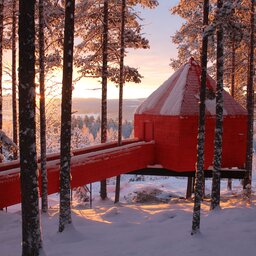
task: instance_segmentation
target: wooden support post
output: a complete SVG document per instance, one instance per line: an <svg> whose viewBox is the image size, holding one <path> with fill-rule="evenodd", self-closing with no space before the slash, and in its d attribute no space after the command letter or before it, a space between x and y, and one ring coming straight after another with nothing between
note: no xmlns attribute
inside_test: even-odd
<svg viewBox="0 0 256 256"><path fill-rule="evenodd" d="M193 179L192 177L188 177L187 182L187 186L186 199L192 198L191 197L192 193L192 189Z"/></svg>
<svg viewBox="0 0 256 256"><path fill-rule="evenodd" d="M92 209L92 183L90 183L90 209Z"/></svg>
<svg viewBox="0 0 256 256"><path fill-rule="evenodd" d="M192 177L193 182L192 187L192 193L196 192L195 191L195 177Z"/></svg>
<svg viewBox="0 0 256 256"><path fill-rule="evenodd" d="M227 184L227 188L230 192L232 189L232 180L233 179L229 178Z"/></svg>
<svg viewBox="0 0 256 256"><path fill-rule="evenodd" d="M202 198L206 197L205 196L205 175L203 178L203 185L202 190L203 194L202 192Z"/></svg>
<svg viewBox="0 0 256 256"><path fill-rule="evenodd" d="M118 203L120 198L120 184L121 178L119 174L116 178L116 188L115 195L115 199L114 203Z"/></svg>

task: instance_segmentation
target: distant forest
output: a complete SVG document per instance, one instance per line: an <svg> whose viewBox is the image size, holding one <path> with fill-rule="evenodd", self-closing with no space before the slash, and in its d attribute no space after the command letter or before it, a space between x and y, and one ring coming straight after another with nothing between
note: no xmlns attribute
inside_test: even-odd
<svg viewBox="0 0 256 256"><path fill-rule="evenodd" d="M92 98L75 98L71 101L73 102L72 113L72 134L71 145L72 149L75 149L91 145L100 143L101 125L100 113L101 101L100 99ZM56 98L48 103L47 110L47 125L46 129L47 137L47 153L60 152L60 103L60 99ZM124 102L123 114L122 137L124 139L133 138L133 123L134 113L137 107L142 103L144 99L125 99ZM118 101L117 99L108 99L108 105L107 140L112 141L117 140L118 132L118 119L117 115ZM11 138L13 133L12 126L12 100L10 95L4 95L4 102L5 114L3 117L3 124L6 135ZM39 116L38 112L37 125L37 141L40 142ZM12 159L13 155L12 152L4 151L5 159ZM38 153L40 154L39 142L37 146Z"/></svg>
<svg viewBox="0 0 256 256"><path fill-rule="evenodd" d="M100 143L100 134L101 120L99 116L97 117L85 115L84 117L78 115L78 116L72 115L72 133L71 144L72 148L80 148L91 144L95 144ZM107 141L117 141L118 135L118 119L114 120L113 118L108 119L107 128L108 137ZM133 137L133 132L134 126L133 121L129 121L125 120L122 126L122 135L123 139L127 139Z"/></svg>

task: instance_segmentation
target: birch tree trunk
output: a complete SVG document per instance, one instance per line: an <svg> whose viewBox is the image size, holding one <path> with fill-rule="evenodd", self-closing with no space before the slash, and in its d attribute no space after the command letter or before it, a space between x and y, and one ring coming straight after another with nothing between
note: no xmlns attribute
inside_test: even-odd
<svg viewBox="0 0 256 256"><path fill-rule="evenodd" d="M206 33L204 28L202 43L201 64L201 79L200 94L199 117L198 131L197 152L196 177L195 178L195 193L193 213L192 228L191 236L198 233L200 229L200 215L201 203L203 194L204 172L204 156L205 134L205 109L206 87L207 65L208 36L208 34ZM204 0L204 16L203 21L204 27L208 26L209 6L209 0Z"/></svg>
<svg viewBox="0 0 256 256"><path fill-rule="evenodd" d="M42 212L47 212L48 208L48 184L46 164L46 126L45 103L45 63L45 47L44 40L45 42L44 33L44 26L45 28L44 19L44 2L43 0L39 0L39 73L40 95L40 138L41 168L41 174L42 180L41 191L42 195L41 200L42 208Z"/></svg>
<svg viewBox="0 0 256 256"><path fill-rule="evenodd" d="M103 55L102 64L102 94L101 113L101 143L106 143L107 139L107 88L108 68L108 11L109 13L108 6L108 0L104 0L104 4L103 23L103 32L102 53L102 57ZM101 182L100 195L103 200L106 199L107 195L107 187L106 180L102 180Z"/></svg>
<svg viewBox="0 0 256 256"><path fill-rule="evenodd" d="M248 196L252 195L251 194L252 171L253 149L253 134L254 112L254 88L253 84L254 80L254 61L255 39L255 0L251 0L251 30L250 37L249 60L248 80L247 87L247 109L248 113L247 134L247 139L246 162L246 177L244 183L244 188L248 190L247 191Z"/></svg>
<svg viewBox="0 0 256 256"><path fill-rule="evenodd" d="M20 147L20 169L22 216L22 256L35 256L39 255L39 250L41 246L41 237L39 211L38 171L37 168L36 145L35 114L35 41L35 24L34 20L35 6L35 0L20 0L19 3L19 123L20 131L19 135Z"/></svg>
<svg viewBox="0 0 256 256"><path fill-rule="evenodd" d="M224 52L223 41L223 33L222 22L217 19L218 24L217 25L217 73L216 78L217 76L216 99L216 125L215 129L214 148L213 175L212 184L211 205L211 209L214 209L220 205L220 181L222 157L222 146L223 124L223 79L224 57L223 50ZM218 12L219 16L223 5L223 0L218 0L217 4Z"/></svg>
<svg viewBox="0 0 256 256"><path fill-rule="evenodd" d="M73 62L74 31L74 22L75 0L65 0L65 18L64 41L63 66L63 75L62 94L61 117L61 155L60 178L60 205L59 228L59 232L63 232L66 225L72 223L71 214L71 195L70 172L70 162L71 154L70 150L71 142L71 117L72 95L72 84Z"/></svg>
<svg viewBox="0 0 256 256"><path fill-rule="evenodd" d="M120 43L120 60L119 81L119 107L118 128L118 145L121 146L122 144L122 126L123 116L122 118L123 110L123 96L124 76L124 62L125 42L125 33L124 35L125 30L125 26L126 6L126 0L122 0L121 18L121 22ZM121 178L119 174L116 178L115 202L115 203L119 202L120 196L120 180Z"/></svg>

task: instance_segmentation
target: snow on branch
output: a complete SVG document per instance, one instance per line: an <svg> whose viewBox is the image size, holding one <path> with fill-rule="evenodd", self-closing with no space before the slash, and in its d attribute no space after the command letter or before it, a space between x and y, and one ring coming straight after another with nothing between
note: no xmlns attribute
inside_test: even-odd
<svg viewBox="0 0 256 256"><path fill-rule="evenodd" d="M0 131L0 145L4 145L9 151L16 152L18 149L17 145L1 130Z"/></svg>

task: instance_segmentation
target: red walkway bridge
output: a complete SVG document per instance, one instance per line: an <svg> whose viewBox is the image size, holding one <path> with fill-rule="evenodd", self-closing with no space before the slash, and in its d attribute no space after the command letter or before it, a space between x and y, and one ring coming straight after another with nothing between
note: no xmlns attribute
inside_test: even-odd
<svg viewBox="0 0 256 256"><path fill-rule="evenodd" d="M122 146L117 146L117 142L103 144L74 151L71 160L71 187L73 188L108 178L122 174L146 168L149 165L154 164L154 143L134 140L125 140ZM1 164L0 169L0 209L14 204L20 203L20 176L19 161L14 161L9 163ZM60 163L59 154L52 154L47 157L48 187L48 193L51 194L59 191L59 179ZM39 184L41 179L39 174Z"/></svg>

